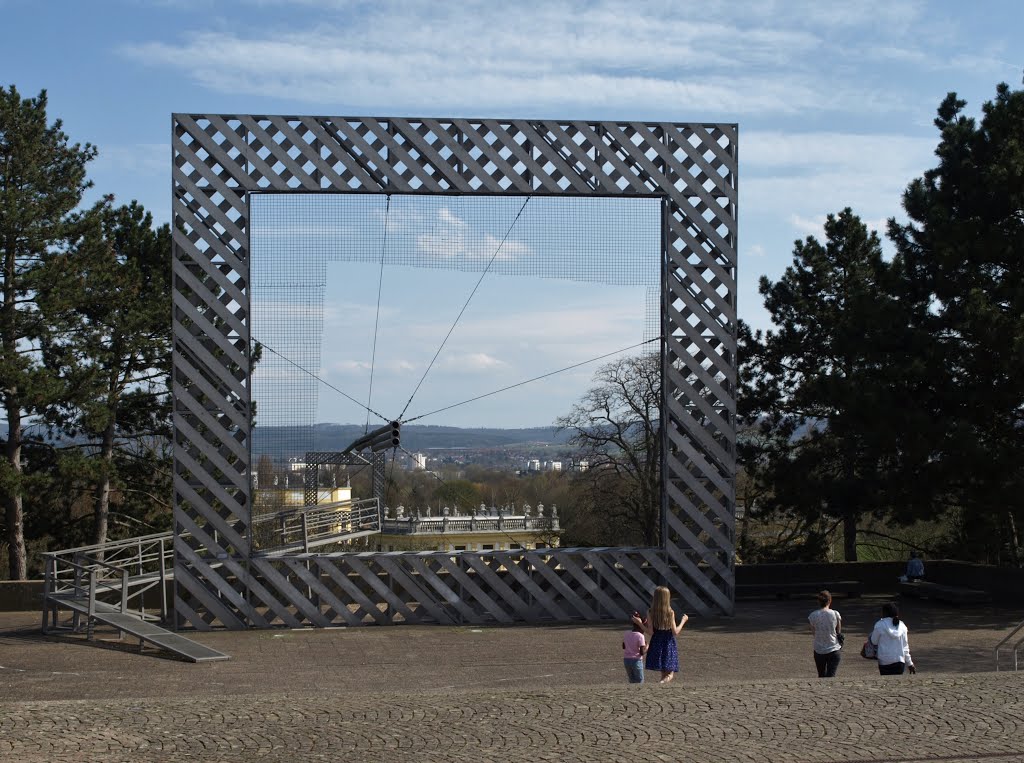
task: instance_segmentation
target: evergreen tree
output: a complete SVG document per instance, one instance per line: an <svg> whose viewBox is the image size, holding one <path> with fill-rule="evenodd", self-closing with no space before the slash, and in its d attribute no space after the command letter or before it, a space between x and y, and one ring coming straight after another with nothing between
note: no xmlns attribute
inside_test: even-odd
<svg viewBox="0 0 1024 763"><path fill-rule="evenodd" d="M902 201L910 224L889 223L889 236L896 245L906 293L923 307L916 312L915 331L928 339L926 360L931 404L943 426L931 456L936 477L933 490L936 500L960 508L963 539L974 549L976 558L1023 564L1019 535L1024 518L1024 269L1024 92L1001 84L994 100L985 104L980 124L961 113L966 103L951 92L941 104L935 123L942 137L936 151L938 165L909 184Z"/></svg>
<svg viewBox="0 0 1024 763"><path fill-rule="evenodd" d="M742 379L741 416L757 425L761 436L741 442L740 454L749 475L766 488L760 509L802 518L809 554L819 555L828 529L820 524L822 517L843 528L845 559L857 560L857 526L864 513L888 513L901 489L898 475L906 437L901 410L906 403L907 303L895 298L894 270L883 260L879 238L848 208L826 219L824 244L813 237L795 243L793 263L776 283L763 276L759 288L776 329L745 336Z"/></svg>
<svg viewBox="0 0 1024 763"><path fill-rule="evenodd" d="M107 541L112 486L122 491L137 489L119 479L133 473L148 481L151 472L167 471L167 465L159 462L164 449L154 439L169 439L170 307L170 233L167 225L154 229L151 216L136 202L114 209L106 201L92 210L87 236L74 252L54 258L51 264L51 287L47 293L59 301L74 304L64 328L43 342L44 364L66 385L61 404L50 411L49 421L86 452L93 485L93 544ZM49 309L49 296L40 299L45 312L57 315L59 304ZM141 471L127 467L139 459L146 465ZM127 468L122 474L115 468L119 463Z"/></svg>
<svg viewBox="0 0 1024 763"><path fill-rule="evenodd" d="M7 435L0 470L0 500L4 502L10 574L13 579L25 579L27 572L24 524L22 449L26 441L25 426L59 394L59 386L40 362L39 345L49 332L49 324L39 309L38 297L48 285L45 273L52 253L66 249L70 239L77 235L79 217L74 213L89 185L84 167L96 155L92 145L71 144L59 120L47 125L47 98L44 90L38 97L23 99L13 85L7 90L0 90L0 251L3 302L0 306L0 402L6 415Z"/></svg>

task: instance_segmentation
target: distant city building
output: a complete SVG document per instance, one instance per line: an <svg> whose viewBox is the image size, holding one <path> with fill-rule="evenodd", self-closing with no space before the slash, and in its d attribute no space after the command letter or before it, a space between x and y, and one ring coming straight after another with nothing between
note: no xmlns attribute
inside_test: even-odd
<svg viewBox="0 0 1024 763"><path fill-rule="evenodd" d="M549 471L562 471L562 461L550 461L549 464Z"/></svg>
<svg viewBox="0 0 1024 763"><path fill-rule="evenodd" d="M532 459L527 461L527 471L539 472L541 469L541 463L539 459Z"/></svg>
<svg viewBox="0 0 1024 763"><path fill-rule="evenodd" d="M294 457L289 459L288 467L290 471L305 471L307 464L299 459Z"/></svg>
<svg viewBox="0 0 1024 763"><path fill-rule="evenodd" d="M427 466L427 456L420 453L415 453L413 457L416 469L426 470Z"/></svg>
<svg viewBox="0 0 1024 763"><path fill-rule="evenodd" d="M588 470L589 466L589 461L584 459L577 462L576 469L580 472L584 472Z"/></svg>

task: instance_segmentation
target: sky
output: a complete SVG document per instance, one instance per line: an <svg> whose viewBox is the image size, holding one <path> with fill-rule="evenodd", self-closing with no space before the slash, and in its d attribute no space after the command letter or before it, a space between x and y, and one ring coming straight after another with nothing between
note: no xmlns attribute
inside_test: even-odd
<svg viewBox="0 0 1024 763"><path fill-rule="evenodd" d="M136 198L161 222L170 221L170 134L172 112L735 122L740 128L738 314L757 329L770 325L756 289L759 277L777 278L791 261L794 240L820 233L825 216L849 206L874 229L901 213L900 196L907 183L935 164L935 110L948 91L956 91L975 115L1001 81L1021 86L1024 4L1012 0L977 3L887 0L883 2L549 2L350 2L346 0L0 0L0 83L29 96L47 89L51 118L61 118L72 140L96 144L100 154L90 168L94 197L112 192L122 204ZM636 287L488 274L407 413L425 412L627 346L643 338L644 307ZM478 275L387 265L385 271L351 261L330 265L325 288L323 348L315 375L389 417L398 414L473 287ZM557 229L566 218L534 205L510 231L508 212L436 204L409 240L408 251L454 250L499 260L531 249L526 230ZM511 427L551 424L585 389L598 363L426 419L422 423ZM366 412L318 382L316 420L360 423ZM351 210L318 218L317 227L358 219L384 228L379 209L360 217ZM369 344L377 393L369 398ZM636 215L627 211L618 217L628 229ZM372 236L364 248L380 253Z"/></svg>

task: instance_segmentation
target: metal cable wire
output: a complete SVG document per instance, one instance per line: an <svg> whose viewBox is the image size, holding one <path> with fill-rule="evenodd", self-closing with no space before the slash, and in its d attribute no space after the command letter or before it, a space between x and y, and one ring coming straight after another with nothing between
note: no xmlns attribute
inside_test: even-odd
<svg viewBox="0 0 1024 763"><path fill-rule="evenodd" d="M401 420L426 377L430 371L472 299L501 249L504 245L531 198L527 196L512 222L506 231L469 295L466 301L449 330L437 351L425 370L423 375L413 391L398 417Z"/></svg>
<svg viewBox="0 0 1024 763"><path fill-rule="evenodd" d="M368 413L377 416L386 422L391 420L359 401L307 369L279 352L272 347L261 341L253 339L253 341L258 341L261 346L283 360L327 387L336 392L357 405L366 409Z"/></svg>
<svg viewBox="0 0 1024 763"><path fill-rule="evenodd" d="M372 402L373 379L379 323L385 259L388 231L388 224L390 217L391 195L388 194L386 203L383 238L381 249L380 269L379 273L377 301L371 358L369 385L367 404L367 416L364 434L369 431L370 406Z"/></svg>
<svg viewBox="0 0 1024 763"><path fill-rule="evenodd" d="M404 424L411 423L420 419L507 391L599 361L609 357L659 341L663 337L656 337L625 347L528 379L431 411L406 419L395 419ZM376 416L387 422L392 420L356 400L349 395L312 372L304 368L282 355L272 348L261 343L263 347L282 358L317 381L362 407L366 408L367 412Z"/></svg>
<svg viewBox="0 0 1024 763"><path fill-rule="evenodd" d="M654 338L589 359L569 366L534 377L472 398L403 420L402 423L410 423L428 416L445 411L528 384L543 379L592 363L602 359L646 345L656 341L660 341L661 337Z"/></svg>

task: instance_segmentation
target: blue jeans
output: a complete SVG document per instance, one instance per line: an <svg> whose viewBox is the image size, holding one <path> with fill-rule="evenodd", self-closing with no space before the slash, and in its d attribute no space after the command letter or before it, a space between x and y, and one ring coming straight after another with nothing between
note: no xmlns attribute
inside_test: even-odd
<svg viewBox="0 0 1024 763"><path fill-rule="evenodd" d="M644 665L642 659L624 659L623 661L630 683L644 683Z"/></svg>

